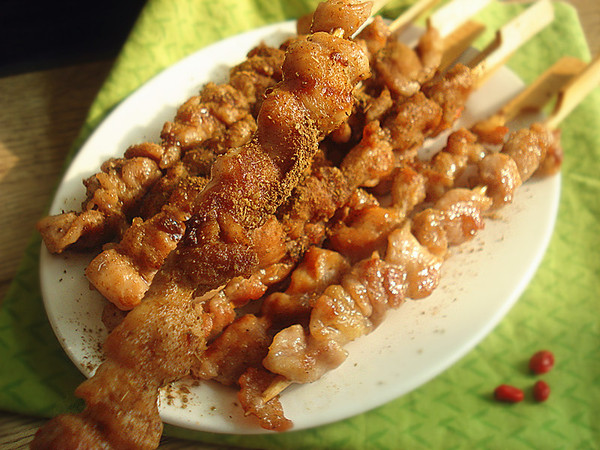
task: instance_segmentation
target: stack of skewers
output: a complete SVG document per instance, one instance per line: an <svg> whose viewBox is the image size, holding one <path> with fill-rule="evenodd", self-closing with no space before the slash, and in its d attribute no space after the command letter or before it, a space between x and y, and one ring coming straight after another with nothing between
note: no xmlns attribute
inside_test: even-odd
<svg viewBox="0 0 600 450"><path fill-rule="evenodd" d="M160 144L148 142L130 147L122 158L105 162L101 171L86 180L87 197L82 210L45 218L38 225L49 250L55 253L105 246L85 270L90 283L109 300L103 318L111 332L105 345L106 361L76 392L88 403L82 415L58 417L40 432L38 443L84 435L92 441L152 449L161 433L155 399L160 385L188 376L239 386L241 406L265 428L281 431L291 428L277 398L289 384L314 382L346 360L345 344L377 328L389 309L399 307L405 300L426 298L438 286L442 267L452 248L473 238L490 215L512 201L520 186L531 177L556 174L562 158L557 125L597 79L597 62L589 66L561 62L547 73L572 69L570 84L539 82L489 118L464 128L455 128L469 97L521 44L552 20L550 3L541 1L498 31L496 39L484 51L460 64L455 62L483 28L464 18L464 2L455 1L433 13L416 44L400 42L397 35L417 16L431 7L433 2L418 2L406 15L388 25L376 16L363 30L358 29L372 12L362 3L339 0L322 4L311 18L299 21L299 36L273 48L262 45L250 52L248 59L231 70L229 84L210 84L179 108L176 117L162 128ZM525 109L537 108L557 91L561 96L554 113L545 121L511 132L508 125ZM447 144L434 154L425 156L419 151L429 137L444 136ZM488 2L468 2L474 13ZM126 402L114 402L126 392Z"/></svg>

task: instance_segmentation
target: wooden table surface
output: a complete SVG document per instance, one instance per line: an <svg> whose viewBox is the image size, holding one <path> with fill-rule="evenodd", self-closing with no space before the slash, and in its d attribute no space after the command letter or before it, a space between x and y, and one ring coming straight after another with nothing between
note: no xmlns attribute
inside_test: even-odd
<svg viewBox="0 0 600 450"><path fill-rule="evenodd" d="M100 60L93 62L0 78L0 204L2 208L0 219L0 302L4 297L15 273L22 254L34 230L34 224L43 214L51 199L51 195L61 171L65 154L70 147L85 119L89 107L110 69L112 60ZM0 411L0 449L14 449L27 447L37 429L44 421ZM581 21L593 55L600 55L600 0L570 0L578 9ZM174 439L164 438L160 448L223 448L211 446L203 446Z"/></svg>

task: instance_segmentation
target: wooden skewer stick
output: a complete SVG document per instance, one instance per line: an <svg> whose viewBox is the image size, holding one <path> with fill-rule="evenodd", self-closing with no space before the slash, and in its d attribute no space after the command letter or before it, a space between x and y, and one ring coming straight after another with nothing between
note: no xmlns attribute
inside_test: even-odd
<svg viewBox="0 0 600 450"><path fill-rule="evenodd" d="M392 33L399 33L416 20L436 5L441 0L419 0L390 24L389 29Z"/></svg>
<svg viewBox="0 0 600 450"><path fill-rule="evenodd" d="M548 127L552 129L557 128L560 122L588 95L591 90L600 85L600 54L582 71L569 82L565 87L560 90L554 110L545 122Z"/></svg>
<svg viewBox="0 0 600 450"><path fill-rule="evenodd" d="M472 70L478 86L484 83L498 68L504 64L517 49L552 22L554 15L553 8L549 0L540 0L518 16L500 28L496 33L494 40L468 64ZM491 0L478 0L472 3L465 0L455 0L434 14L428 22L429 26L443 26L445 35L444 53L439 70L441 73L468 48L474 40L484 29L483 25L466 19L466 14L475 14L488 4ZM462 19L462 25L450 32L449 23L456 25L457 21Z"/></svg>
<svg viewBox="0 0 600 450"><path fill-rule="evenodd" d="M360 34L363 29L371 23L372 19L390 0L371 0L371 4L370 18L364 22L352 36L353 39ZM433 1L429 0L427 1ZM435 0L438 1L440 0ZM400 17L407 13L404 14Z"/></svg>
<svg viewBox="0 0 600 450"><path fill-rule="evenodd" d="M496 33L494 41L489 45L476 57L469 64L473 71L479 85L483 84L495 69L503 65L506 61L519 47L552 22L554 15L553 7L550 0L540 0L530 7L518 16L500 28Z"/></svg>
<svg viewBox="0 0 600 450"><path fill-rule="evenodd" d="M467 63L476 81L476 87L480 86L498 69L505 63L516 50L552 22L554 15L552 6L549 0L540 0L499 29L493 41L485 47L485 49ZM472 21L467 21L447 37L444 43L444 52L438 72L442 72L466 50L477 36L483 31L484 26ZM454 0L459 4L464 0Z"/></svg>
<svg viewBox="0 0 600 450"><path fill-rule="evenodd" d="M444 38L443 46L444 50L438 72L443 72L468 49L469 49L476 38L485 30L485 26L477 22L469 20Z"/></svg>
<svg viewBox="0 0 600 450"><path fill-rule="evenodd" d="M433 13L427 20L427 25L437 29L441 37L445 38L451 35L457 29L486 6L493 0L454 0Z"/></svg>
<svg viewBox="0 0 600 450"><path fill-rule="evenodd" d="M444 51L442 61L438 70L443 71L462 54L485 29L483 25L469 19L493 0L453 0L431 14L427 21L427 26L436 28L443 40ZM389 30L394 34L398 34L406 28L412 22L435 6L440 0L421 0L416 3L408 10L392 22L389 26Z"/></svg>
<svg viewBox="0 0 600 450"><path fill-rule="evenodd" d="M541 0L498 31L496 40L489 45L482 53L483 57L476 57L471 64L476 70L476 77L480 80L486 78L504 63L513 52L548 24L550 23L553 17L553 11L551 8L548 16L547 0ZM267 402L278 395L294 383L282 376L278 376L263 393L262 400ZM497 45L498 36L501 37L515 29L519 31L517 37L509 40L507 44L501 45ZM545 13L541 15L541 23L537 23L536 13ZM501 39L501 44L506 41Z"/></svg>
<svg viewBox="0 0 600 450"><path fill-rule="evenodd" d="M293 383L293 382L281 375L278 375L262 394L261 398L265 403L277 396Z"/></svg>
<svg viewBox="0 0 600 450"><path fill-rule="evenodd" d="M555 63L520 93L500 109L497 115L502 117L504 124L511 121L522 113L528 111L539 111L565 87L575 76L580 74L586 66L584 62L577 58L567 56L562 58Z"/></svg>

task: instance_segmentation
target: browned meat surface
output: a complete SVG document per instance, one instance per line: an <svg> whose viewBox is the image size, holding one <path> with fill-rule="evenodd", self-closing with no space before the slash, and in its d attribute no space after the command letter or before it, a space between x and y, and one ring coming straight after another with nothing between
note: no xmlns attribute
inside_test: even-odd
<svg viewBox="0 0 600 450"><path fill-rule="evenodd" d="M279 326L288 326L293 323L303 323L308 319L311 303L317 295L330 284L337 282L340 277L349 267L348 260L336 252L312 246L304 255L298 267L291 273L289 285L285 291L272 293L264 299L261 308L261 315L268 318Z"/></svg>
<svg viewBox="0 0 600 450"><path fill-rule="evenodd" d="M126 441L130 448L151 448L157 446L162 428L156 407L157 388L165 383L189 375L194 359L204 351L212 325L211 316L204 311L203 303L194 301L195 295L201 295L223 284L235 276L247 275L260 264L261 253L254 245L252 231L261 226L288 196L309 167L318 149L318 141L340 125L350 113L354 102L352 94L356 84L369 75L368 62L360 47L349 41L324 33L316 33L306 40L295 42L289 46L283 66L283 80L264 100L258 116L258 131L251 142L218 158L213 166L211 179L192 205L193 215L186 225L185 235L157 273L144 298L109 335L105 345L106 360L98 370L98 374L82 384L77 392L85 399L87 407L81 417L101 428L106 444L119 446ZM41 429L36 438L39 443L57 431L50 426ZM263 408L243 393L249 393L242 375L242 402ZM110 379L118 379L123 373L134 380L133 384L111 383ZM283 420L275 429L289 428L289 421ZM148 409L146 398L152 398L153 411ZM128 417L144 418L126 423ZM122 399L124 394L127 398L113 404L114 399ZM85 426L77 430L85 433ZM261 392L252 387L250 392Z"/></svg>
<svg viewBox="0 0 600 450"><path fill-rule="evenodd" d="M249 251L248 238L244 230L258 226L265 215L272 212L288 196L310 164L310 159L317 151L317 140L333 130L348 115L353 103L350 87L368 74L365 56L355 44L319 32L309 40L296 42L290 45L284 66L284 83L266 97L258 117L257 139L247 146L224 155L215 162L211 180L199 199L185 236L174 257L185 267L193 268L188 275L194 279L200 292L214 288L236 275L249 275L256 264L253 252ZM320 62L318 69L314 68L316 59ZM311 80L305 85L301 80Z"/></svg>
<svg viewBox="0 0 600 450"><path fill-rule="evenodd" d="M84 416L70 415L59 415L49 421L47 426L49 431L39 436L31 442L30 446L31 450L57 450L69 448L74 449L80 448L91 449L110 449L113 447L108 446L102 433L98 426L92 422L88 421Z"/></svg>
<svg viewBox="0 0 600 450"><path fill-rule="evenodd" d="M370 17L372 2L364 2L360 0L329 0L318 5L313 15L311 30L313 33L320 32L333 33L335 30L340 28L344 30L344 36L348 38L354 34L365 21Z"/></svg>
<svg viewBox="0 0 600 450"><path fill-rule="evenodd" d="M547 151L554 139L552 133L542 125L537 123L532 125L529 129L521 129L511 134L502 149L502 153L504 153L511 157L516 163L522 183L532 176L546 156Z"/></svg>
<svg viewBox="0 0 600 450"><path fill-rule="evenodd" d="M267 318L263 317L258 318L250 313L243 316L228 326L223 333L218 336L216 340L209 345L198 365L192 368L193 376L203 379L213 379L225 385L235 384L248 367L258 366L266 354L272 338L269 334L270 322Z"/></svg>
<svg viewBox="0 0 600 450"><path fill-rule="evenodd" d="M84 250L90 248L97 246L109 238L111 234L107 229L117 228L117 226L108 226L105 215L98 211L94 210L90 210L79 213L73 212L69 212L43 218L35 225L41 236L49 252L57 254L62 252L68 248L80 248Z"/></svg>
<svg viewBox="0 0 600 450"><path fill-rule="evenodd" d="M364 128L361 141L354 147L349 152L344 158L340 167L350 186L354 188L361 186L374 186L383 178L391 174L396 163L389 137L381 128L379 122L374 121L367 124Z"/></svg>
<svg viewBox="0 0 600 450"><path fill-rule="evenodd" d="M194 166L193 175L208 176L216 154L222 153L232 147L242 146L248 142L256 130L255 120L251 113L257 114L259 101L265 89L281 80L281 67L284 51L261 45L250 52L246 61L232 69L232 78L229 85L207 84L199 95L191 98L180 107L174 120L165 124L161 136L163 141L160 145L148 142L132 146L125 151L125 158L106 161L101 172L84 181L87 191L87 199L82 207L83 212L70 212L42 219L37 226L48 249L53 253L60 253L67 248L87 249L104 244L128 227L127 219L132 217L138 206L139 201L163 174L159 169L167 169L175 165L185 152L194 153L188 157L184 156L188 166ZM156 201L165 200L172 186L166 179L153 194ZM148 207L141 213L147 218L160 210L161 203ZM170 179L176 178L176 173L170 173Z"/></svg>
<svg viewBox="0 0 600 450"><path fill-rule="evenodd" d="M171 283L168 296L155 296L129 313L108 337L104 347L106 360L98 369L95 375L77 388L76 394L85 399L87 407L79 416L61 416L49 422L39 430L32 444L33 448L44 448L49 437L55 448L81 448L70 444L74 442L87 442L89 429L98 431L91 436L97 440L91 448L127 448L152 449L158 446L162 429L156 402L159 387L167 381L180 378L189 371L189 360L204 344L204 337L211 320L204 315L201 306L188 301L179 301L180 287Z"/></svg>
<svg viewBox="0 0 600 450"><path fill-rule="evenodd" d="M416 155L416 151L423 143L426 137L435 135L438 126L440 122L442 112L439 105L435 102L428 99L423 93L419 92L393 107L389 115L383 123L385 128L389 130L392 144L396 152L402 157L406 159L414 159Z"/></svg>
<svg viewBox="0 0 600 450"><path fill-rule="evenodd" d="M378 321L382 309L399 306L404 298L405 274L375 256L356 264L341 280L340 284L331 284L312 304L308 331L298 324L286 328L276 334L263 364L269 371L281 375L290 381L304 383L315 381L328 371L338 366L346 359L346 353L342 346L352 340L371 331L375 325L370 319L373 315Z"/></svg>
<svg viewBox="0 0 600 450"><path fill-rule="evenodd" d="M374 34L374 40L371 44L367 43L367 48L377 50L372 59L375 75L374 81L387 87L395 97L409 97L417 93L422 85L433 78L441 62L443 47L443 42L435 28L429 27L420 39L416 51L396 39L388 39L384 47L379 47L384 35L381 25L376 25L378 29Z"/></svg>
<svg viewBox="0 0 600 450"><path fill-rule="evenodd" d="M536 176L540 176L542 177L554 175L560 172L564 156L560 141L560 130L553 130L551 137L550 142L547 148L545 156L542 160L537 171L535 173Z"/></svg>
<svg viewBox="0 0 600 450"><path fill-rule="evenodd" d="M264 428L275 431L286 431L292 427L292 422L286 418L283 413L283 409L277 397L270 399L267 403L262 397L262 393L272 382L276 376L264 370L253 367L251 367L240 377L239 382L241 388L238 395L240 402L246 413L254 416L258 418L260 425Z"/></svg>
<svg viewBox="0 0 600 450"><path fill-rule="evenodd" d="M412 49L402 42L395 40L391 40L388 44L375 55L374 66L376 75L383 84L396 96L410 97L420 90L419 78L422 70L422 65L418 56Z"/></svg>
<svg viewBox="0 0 600 450"><path fill-rule="evenodd" d="M371 61L378 52L385 47L391 35L391 33L387 25L381 16L375 16L372 22L363 29L356 38L356 41L365 46L368 55Z"/></svg>
<svg viewBox="0 0 600 450"><path fill-rule="evenodd" d="M486 186L486 194L492 201L492 207L496 209L512 202L517 188L543 165L549 148L557 148L555 136L538 123L527 129L522 129L506 137L508 129L493 119L476 124L472 130L460 129L450 134L445 148L432 157L431 161L420 163L420 171L427 177L427 198L433 202L455 187L465 187ZM549 157L550 174L555 172L558 158ZM499 144L503 144L499 152L494 148Z"/></svg>
<svg viewBox="0 0 600 450"><path fill-rule="evenodd" d="M462 188L455 188L445 193L433 206L418 213L414 216L412 229L419 242L425 246L436 255L445 255L449 245L458 245L473 238L484 225L482 213L489 209L492 202L484 193L486 189L476 189L470 190Z"/></svg>
<svg viewBox="0 0 600 450"><path fill-rule="evenodd" d="M462 128L449 135L446 147L437 153L427 162L422 165L420 171L427 179L427 195L429 200L434 201L442 196L445 192L454 187L456 180L464 175L469 165L477 164L483 159L486 154L485 148L477 141L477 137L466 129Z"/></svg>
<svg viewBox="0 0 600 450"><path fill-rule="evenodd" d="M495 114L486 119L480 121L473 125L470 131L476 135L479 141L485 144L496 145L502 145L509 130L505 125L505 118L500 114Z"/></svg>
<svg viewBox="0 0 600 450"><path fill-rule="evenodd" d="M210 140L218 140L223 138L229 128L241 121L253 121L250 112L250 106L247 98L233 86L226 84L217 85L213 83L208 83L199 95L192 97L180 106L173 121L166 122L161 133L161 138L164 146L178 156L165 165L167 166L179 159L179 154ZM246 137L250 138L252 133Z"/></svg>
<svg viewBox="0 0 600 450"><path fill-rule="evenodd" d="M133 213L139 200L162 175L157 163L149 158L140 156L127 159L111 159L103 164L100 172L83 181L87 189L87 197L82 206L82 212L68 212L58 215L45 217L38 222L37 227L49 251L53 253L60 253L69 248L80 249L87 249L100 245L127 227L128 216Z"/></svg>
<svg viewBox="0 0 600 450"><path fill-rule="evenodd" d="M123 310L132 309L141 301L155 274L163 264L166 257L174 249L185 232L185 223L191 216L190 208L194 198L198 195L206 184L206 179L189 177L178 188L172 192L170 201L158 213L146 221L137 217L126 231L119 243L105 250L93 259L86 268L86 276L92 285L107 299Z"/></svg>
<svg viewBox="0 0 600 450"><path fill-rule="evenodd" d="M188 375L240 387L238 398L247 415L255 416L263 428L283 432L291 427L272 386L315 381L347 359L344 345L378 327L389 309L398 307L407 299L424 299L437 287L450 247L472 239L484 225L485 211L511 202L517 187L534 173L557 171L562 155L555 137L539 124L508 136L505 124L492 120L450 134L446 147L429 161L417 161L416 152L425 139L449 128L460 115L474 83L469 69L459 64L443 76L434 77L441 60L441 40L436 30L429 27L414 50L388 39L390 30L377 18L354 42L339 38L352 35L369 13L369 7L354 0L329 0L297 26L305 33L310 23L313 34L292 39L277 49L262 45L250 52L246 61L231 70L229 85L210 85L179 108L175 121L164 124L162 147L145 144L128 149L126 157L152 160L166 173L145 196L147 201L119 244L109 246L87 269L98 289L128 314L107 307L103 318L112 331L105 345L106 363L76 391L87 403L82 414L57 417L37 435L34 445L74 449L81 433L84 444L101 448L155 448L162 430L155 399L161 385ZM358 101L353 97L355 85L367 77L369 59L376 71L376 80L364 84ZM247 315L236 310L252 300L263 301ZM189 183L210 172L210 181L194 186Z"/></svg>
<svg viewBox="0 0 600 450"><path fill-rule="evenodd" d="M282 73L281 69L283 62L285 53L283 49L274 48L261 44L249 52L247 60L231 69L230 74L230 84L243 94L250 104L252 112L255 116L258 112L262 103L263 95L266 90L282 80Z"/></svg>
<svg viewBox="0 0 600 450"><path fill-rule="evenodd" d="M438 284L445 252L431 252L428 245L435 249L426 231L434 224L426 221L428 217L441 222L440 229L447 243L455 245L473 237L475 230L481 228L481 212L488 208L491 202L478 191L454 190L449 192L437 202L433 209L440 215L417 214L421 219L411 224L410 221L390 232L383 232L387 239L387 245L378 252L356 263L343 275L338 283L330 283L320 295L309 303L310 319L307 327L297 324L289 326L276 334L263 364L269 371L285 377L289 381L303 383L315 381L328 371L336 367L345 359L343 345L369 332L382 321L387 310L400 306L406 297L417 299L429 295ZM323 263L332 267L336 267L333 251ZM278 304L271 306L276 311ZM290 308L285 303L283 310ZM418 236L413 235L413 230L417 232ZM382 259L379 254L386 255Z"/></svg>
<svg viewBox="0 0 600 450"><path fill-rule="evenodd" d="M522 182L517 166L513 159L503 153L490 153L484 157L478 167L479 171L478 175L481 183L487 187L486 195L492 199L494 208L502 207L507 204L512 203L516 189L521 186Z"/></svg>
<svg viewBox="0 0 600 450"><path fill-rule="evenodd" d="M423 86L423 91L427 97L439 105L442 109L442 118L435 131L432 135L438 134L442 131L451 127L460 116L464 108L466 101L474 86L474 81L473 76L469 68L461 64L457 64L438 80L433 80Z"/></svg>
<svg viewBox="0 0 600 450"><path fill-rule="evenodd" d="M387 243L387 234L404 220L404 216L393 208L382 208L377 204L355 209L342 222L335 224L332 229L328 245L346 256L352 261L357 261L366 258L372 253L384 249Z"/></svg>
<svg viewBox="0 0 600 450"><path fill-rule="evenodd" d="M102 171L83 181L87 192L87 198L83 205L84 209L95 209L109 216L120 216L125 222L125 216L135 208L137 202L162 174L157 166L156 162L146 157L135 157L123 159L112 159L104 163L101 168Z"/></svg>

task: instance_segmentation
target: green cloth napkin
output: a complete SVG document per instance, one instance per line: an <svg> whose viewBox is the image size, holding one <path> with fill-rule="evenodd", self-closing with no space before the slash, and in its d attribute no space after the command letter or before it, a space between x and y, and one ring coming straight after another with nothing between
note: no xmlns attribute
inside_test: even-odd
<svg viewBox="0 0 600 450"><path fill-rule="evenodd" d="M563 123L564 164L562 196L556 230L539 271L515 307L488 337L450 369L415 391L367 413L320 428L276 435L242 436L202 433L166 426L164 433L209 443L258 448L316 449L435 448L600 448L600 436L600 231L600 93L597 88ZM304 14L314 8L316 0L148 0L109 77L92 106L87 122L69 158L98 123L125 97L159 71L192 52L229 35ZM68 411L79 411L83 404L72 395L82 376L66 357L50 328L42 304L38 278L39 237L34 235L0 311L0 409L47 417ZM562 55L572 55L589 61L590 56L574 9L564 4L556 3L554 24L525 46L509 61L510 66L528 83ZM515 406L495 403L490 392L500 383L509 382L522 387L532 386L537 378L527 373L526 363L530 354L543 347L556 353L556 368L543 378L553 387L549 401L540 405L528 400ZM479 43L489 41L493 30L524 9L522 5L492 4L478 16L490 29ZM385 11L392 18L409 3L395 1Z"/></svg>

